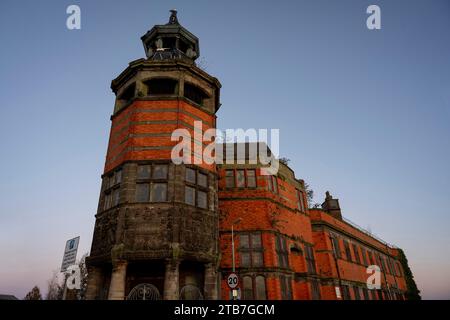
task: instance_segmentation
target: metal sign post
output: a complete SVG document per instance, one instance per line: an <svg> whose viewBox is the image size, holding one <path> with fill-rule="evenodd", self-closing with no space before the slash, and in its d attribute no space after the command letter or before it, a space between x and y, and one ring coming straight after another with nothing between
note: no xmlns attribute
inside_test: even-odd
<svg viewBox="0 0 450 320"><path fill-rule="evenodd" d="M228 277L227 279L227 283L229 287L232 291L232 300L237 300L238 298L238 290L236 289L239 283L238 277L235 273L231 273Z"/></svg>
<svg viewBox="0 0 450 320"><path fill-rule="evenodd" d="M67 281L68 277L65 273L66 273L68 267L76 263L76 259L79 241L80 237L79 236L72 239L67 240L63 257L63 259L60 271L65 274L64 279L63 301L64 300L66 300L67 288Z"/></svg>

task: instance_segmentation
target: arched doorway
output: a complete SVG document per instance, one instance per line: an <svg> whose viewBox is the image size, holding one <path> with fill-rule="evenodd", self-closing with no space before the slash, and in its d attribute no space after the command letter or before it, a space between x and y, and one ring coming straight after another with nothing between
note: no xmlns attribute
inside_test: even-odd
<svg viewBox="0 0 450 320"><path fill-rule="evenodd" d="M127 297L127 300L160 300L161 298L160 294L158 290L154 285L147 283L143 283L134 287L130 292Z"/></svg>
<svg viewBox="0 0 450 320"><path fill-rule="evenodd" d="M203 296L199 288L194 285L192 285L188 284L183 287L182 288L180 291L180 300L203 300Z"/></svg>

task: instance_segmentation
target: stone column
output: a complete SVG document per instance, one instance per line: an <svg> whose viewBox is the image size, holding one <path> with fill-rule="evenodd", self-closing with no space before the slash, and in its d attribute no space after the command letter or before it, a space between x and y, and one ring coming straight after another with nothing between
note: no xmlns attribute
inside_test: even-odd
<svg viewBox="0 0 450 320"><path fill-rule="evenodd" d="M108 300L124 300L125 296L125 286L127 266L127 261L118 261L114 263L112 272L111 279L108 296Z"/></svg>
<svg viewBox="0 0 450 320"><path fill-rule="evenodd" d="M217 274L215 264L211 263L207 263L209 264L205 264L204 285L204 296L205 300L217 300L218 298L218 289Z"/></svg>
<svg viewBox="0 0 450 320"><path fill-rule="evenodd" d="M179 300L179 261L170 260L166 262L166 266L164 284L164 292L163 294L164 300Z"/></svg>
<svg viewBox="0 0 450 320"><path fill-rule="evenodd" d="M88 274L87 287L85 296L86 300L93 300L100 299L101 286L103 278L102 268L94 266L89 266L88 269Z"/></svg>

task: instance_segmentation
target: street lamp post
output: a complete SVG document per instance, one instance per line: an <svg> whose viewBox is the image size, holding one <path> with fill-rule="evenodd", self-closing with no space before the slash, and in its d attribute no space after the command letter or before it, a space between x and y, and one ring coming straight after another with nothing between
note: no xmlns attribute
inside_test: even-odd
<svg viewBox="0 0 450 320"><path fill-rule="evenodd" d="M235 273L235 254L234 235L234 225L238 225L241 222L242 218L239 218L232 222L231 227L232 246L232 272ZM236 289L232 289L232 298L233 300L237 300L238 296L237 291Z"/></svg>

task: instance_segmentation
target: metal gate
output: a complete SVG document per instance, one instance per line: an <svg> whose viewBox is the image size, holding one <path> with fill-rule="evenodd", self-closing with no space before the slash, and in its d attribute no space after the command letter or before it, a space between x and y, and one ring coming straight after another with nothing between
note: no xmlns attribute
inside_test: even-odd
<svg viewBox="0 0 450 320"><path fill-rule="evenodd" d="M154 285L146 283L143 283L136 286L132 289L127 297L127 300L159 300L161 299L160 294L158 290Z"/></svg>

